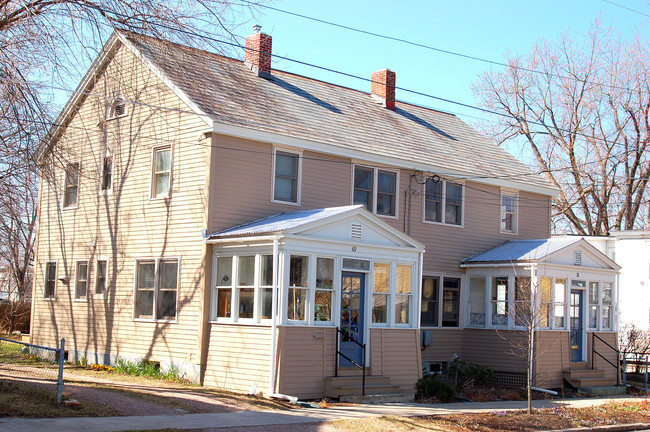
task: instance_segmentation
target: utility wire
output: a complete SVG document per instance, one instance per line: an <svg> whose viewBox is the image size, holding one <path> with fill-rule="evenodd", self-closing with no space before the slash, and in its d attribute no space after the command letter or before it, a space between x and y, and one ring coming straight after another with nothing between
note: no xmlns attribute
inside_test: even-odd
<svg viewBox="0 0 650 432"><path fill-rule="evenodd" d="M611 1L605 0L603 0L604 2L632 12L648 17L650 17L650 15L631 8L627 7ZM247 1L245 0L239 0L242 1ZM259 5L257 6L261 6L263 5Z"/></svg>

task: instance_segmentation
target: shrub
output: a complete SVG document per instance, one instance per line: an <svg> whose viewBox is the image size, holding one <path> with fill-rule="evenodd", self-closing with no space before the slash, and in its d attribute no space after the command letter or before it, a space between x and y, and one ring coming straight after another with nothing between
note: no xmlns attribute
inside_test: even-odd
<svg viewBox="0 0 650 432"><path fill-rule="evenodd" d="M450 365L449 369L454 375L454 381L458 387L462 387L466 385L473 384L479 386L483 386L493 384L496 378L494 372L489 368L483 365L473 363L469 363L458 359L455 359Z"/></svg>
<svg viewBox="0 0 650 432"><path fill-rule="evenodd" d="M449 402L453 400L455 396L455 390L450 384L429 376L418 379L416 386L416 398L419 399L434 397L438 398L442 402Z"/></svg>
<svg viewBox="0 0 650 432"><path fill-rule="evenodd" d="M10 334L16 331L20 331L22 333L29 333L30 325L31 304L26 302L4 302L0 304L0 332Z"/></svg>

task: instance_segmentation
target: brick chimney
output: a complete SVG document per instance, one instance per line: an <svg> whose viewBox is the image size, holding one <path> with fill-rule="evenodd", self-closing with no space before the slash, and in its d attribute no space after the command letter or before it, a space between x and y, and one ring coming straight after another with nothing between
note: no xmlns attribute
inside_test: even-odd
<svg viewBox="0 0 650 432"><path fill-rule="evenodd" d="M379 104L391 110L395 110L395 91L396 73L388 69L377 71L372 74L371 93L372 98Z"/></svg>
<svg viewBox="0 0 650 432"><path fill-rule="evenodd" d="M255 33L246 38L245 65L250 69L258 76L266 78L270 78L271 72L272 37L264 33L260 33L261 26L255 24L253 27Z"/></svg>

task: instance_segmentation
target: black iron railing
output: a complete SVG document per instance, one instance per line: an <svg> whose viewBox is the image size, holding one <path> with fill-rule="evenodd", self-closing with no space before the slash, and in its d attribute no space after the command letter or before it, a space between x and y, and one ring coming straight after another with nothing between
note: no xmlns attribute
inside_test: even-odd
<svg viewBox="0 0 650 432"><path fill-rule="evenodd" d="M366 395L365 391L366 371L366 345L362 344L355 340L347 333L338 328L337 327L336 347L335 370L335 376L338 377L339 375L339 357L342 357L348 361L354 366L362 370L362 396ZM362 348L362 364L360 365L356 362L340 351L340 342L341 336L346 337L348 342L353 342Z"/></svg>
<svg viewBox="0 0 650 432"><path fill-rule="evenodd" d="M621 373L620 364L620 351L611 345L606 341L600 337L594 332L592 335L592 345L591 368L592 370L595 369L595 363L596 355L600 357L617 370L617 386L621 385L620 384ZM612 362L599 352L596 349L596 339L600 340L605 346L609 348L616 353L616 364Z"/></svg>

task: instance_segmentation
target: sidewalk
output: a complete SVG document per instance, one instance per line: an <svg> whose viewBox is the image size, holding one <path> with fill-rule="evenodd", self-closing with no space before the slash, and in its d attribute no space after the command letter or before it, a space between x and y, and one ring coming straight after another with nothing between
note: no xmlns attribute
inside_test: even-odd
<svg viewBox="0 0 650 432"><path fill-rule="evenodd" d="M283 425L322 422L333 420L376 417L387 415L407 417L416 416L483 412L526 409L526 401L500 401L498 402L438 404L403 403L345 406L321 409L309 408L281 411L245 411L222 413L166 415L162 416L97 417L71 418L27 419L12 418L0 420L0 431L49 432L61 430L68 432L103 432L149 430L173 428L185 430L207 428L215 429L248 426ZM538 400L533 402L534 408L550 408L558 406L581 407L599 405L612 400L626 399L610 397L606 398L589 398L560 401Z"/></svg>

